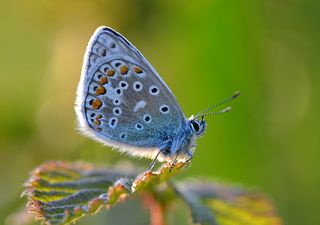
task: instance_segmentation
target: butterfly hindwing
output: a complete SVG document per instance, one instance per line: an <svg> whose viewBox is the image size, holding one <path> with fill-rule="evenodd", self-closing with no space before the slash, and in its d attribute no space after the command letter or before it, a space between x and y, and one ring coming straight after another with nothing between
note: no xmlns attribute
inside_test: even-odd
<svg viewBox="0 0 320 225"><path fill-rule="evenodd" d="M100 27L95 32L90 41L86 51L82 73L78 89L76 105L76 110L81 130L110 146L120 148L124 151L128 150L132 155L141 155L139 151L144 149L148 152L142 156L151 156L154 154L148 149L157 149L169 138L177 134L185 124L186 119L181 109L170 90L157 73L137 49L118 33L107 27Z"/></svg>

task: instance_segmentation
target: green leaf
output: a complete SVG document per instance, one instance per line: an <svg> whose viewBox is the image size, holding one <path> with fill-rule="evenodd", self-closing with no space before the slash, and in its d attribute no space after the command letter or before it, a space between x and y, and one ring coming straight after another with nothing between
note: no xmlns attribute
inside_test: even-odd
<svg viewBox="0 0 320 225"><path fill-rule="evenodd" d="M160 183L166 181L173 175L186 165L178 162L172 169L169 164L162 166L157 172L147 172L140 175L135 171L131 173L126 173L122 170L99 169L87 163L78 163L72 164L60 162L47 162L35 169L30 178L25 185L26 190L22 194L28 196L28 209L36 214L36 219L41 220L50 225L67 224L77 221L82 217L89 214L94 214L104 207L109 207L130 195L138 193L142 191L151 191Z"/></svg>
<svg viewBox="0 0 320 225"><path fill-rule="evenodd" d="M258 191L237 186L225 184L218 182L187 182L183 183L180 183L175 186L177 192L185 201L190 207L192 214L193 220L195 223L215 225L281 225L282 221L278 216L274 206L270 200L264 195Z"/></svg>
<svg viewBox="0 0 320 225"><path fill-rule="evenodd" d="M214 225L281 225L282 223L273 205L269 199L258 191L237 186L225 184L218 182L203 182L199 181L174 183L168 180L188 164L178 163L172 169L170 164L162 166L158 171L139 174L135 170L129 173L124 170L100 169L86 163L76 163L72 164L60 162L49 162L40 166L33 172L31 177L25 185L26 189L23 194L28 196L28 210L36 213L36 218L50 225L68 224L74 222L87 215L94 214L103 208L107 208L132 195L140 194L150 209L151 221L157 222L161 216L164 224L166 208L176 199L180 197L189 205L194 223Z"/></svg>

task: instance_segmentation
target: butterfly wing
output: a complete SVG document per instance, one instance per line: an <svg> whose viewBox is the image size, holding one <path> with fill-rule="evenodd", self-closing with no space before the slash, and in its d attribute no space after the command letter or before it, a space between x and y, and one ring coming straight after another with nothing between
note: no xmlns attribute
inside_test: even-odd
<svg viewBox="0 0 320 225"><path fill-rule="evenodd" d="M184 127L186 123L186 119L181 109L174 96L166 84L139 51L128 41L121 35L115 31L107 27L99 27L92 36L85 54L81 77L77 91L76 110L80 128L85 134L111 146L134 155L149 157L154 157L160 147L165 144L168 139L176 136Z"/></svg>

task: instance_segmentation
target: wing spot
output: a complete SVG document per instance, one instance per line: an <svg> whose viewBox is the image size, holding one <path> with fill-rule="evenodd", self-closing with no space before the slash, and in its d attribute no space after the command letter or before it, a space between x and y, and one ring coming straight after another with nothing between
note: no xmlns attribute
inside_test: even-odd
<svg viewBox="0 0 320 225"><path fill-rule="evenodd" d="M134 67L134 72L138 74L139 74L143 73L142 69L138 67Z"/></svg>
<svg viewBox="0 0 320 225"><path fill-rule="evenodd" d="M118 67L122 64L118 62L116 64L115 62L115 67Z"/></svg>
<svg viewBox="0 0 320 225"><path fill-rule="evenodd" d="M120 105L121 103L122 102L118 99L114 99L113 102L114 105Z"/></svg>
<svg viewBox="0 0 320 225"><path fill-rule="evenodd" d="M146 103L146 102L142 100L138 102L137 102L133 110L135 112L136 112L140 109L145 107Z"/></svg>
<svg viewBox="0 0 320 225"><path fill-rule="evenodd" d="M106 93L106 89L102 86L98 86L100 87L97 87L95 91L96 91L96 95L102 95Z"/></svg>
<svg viewBox="0 0 320 225"><path fill-rule="evenodd" d="M108 68L107 64L103 64L100 68L100 70L104 72L105 73L109 70L109 66Z"/></svg>
<svg viewBox="0 0 320 225"><path fill-rule="evenodd" d="M89 102L89 103L92 107L92 108L96 110L100 108L102 105L102 101L100 99L97 98L93 100L92 98Z"/></svg>
<svg viewBox="0 0 320 225"><path fill-rule="evenodd" d="M115 89L115 90L117 94L118 95L120 95L118 96L122 95L122 90L119 88Z"/></svg>
<svg viewBox="0 0 320 225"><path fill-rule="evenodd" d="M115 116L119 116L123 113L122 112L121 108L117 107L113 109L113 113Z"/></svg>
<svg viewBox="0 0 320 225"><path fill-rule="evenodd" d="M149 114L145 114L143 117L144 122L146 123L150 123L152 119L150 115Z"/></svg>
<svg viewBox="0 0 320 225"><path fill-rule="evenodd" d="M136 92L137 90L137 92L142 90L143 86L141 82L137 81L135 83L134 81L133 88Z"/></svg>
<svg viewBox="0 0 320 225"><path fill-rule="evenodd" d="M100 77L99 80L100 78L99 83L99 84L103 85L107 83L108 83L108 78L106 77Z"/></svg>
<svg viewBox="0 0 320 225"><path fill-rule="evenodd" d="M114 76L115 72L115 71L111 69L109 70L108 70L106 74L108 75L106 76L111 76L109 77Z"/></svg>
<svg viewBox="0 0 320 225"><path fill-rule="evenodd" d="M100 120L102 117L102 115L99 115L95 117L94 124L98 126L101 125L101 121Z"/></svg>
<svg viewBox="0 0 320 225"><path fill-rule="evenodd" d="M139 123L136 123L135 125L135 129L139 131L142 131L143 129L143 125Z"/></svg>
<svg viewBox="0 0 320 225"><path fill-rule="evenodd" d="M123 75L127 74L129 69L128 67L124 65L125 66L120 67L120 73Z"/></svg>
<svg viewBox="0 0 320 225"><path fill-rule="evenodd" d="M166 105L161 105L163 106L159 106L161 107L159 108L161 113L167 114L168 112L169 114L169 107Z"/></svg>
<svg viewBox="0 0 320 225"><path fill-rule="evenodd" d="M101 54L104 58L107 54L107 50L105 49L104 48Z"/></svg>
<svg viewBox="0 0 320 225"><path fill-rule="evenodd" d="M128 83L125 81L120 81L119 86L121 87L119 88L126 89L128 88Z"/></svg>
<svg viewBox="0 0 320 225"><path fill-rule="evenodd" d="M127 133L124 132L120 134L120 138L124 140L127 139Z"/></svg>
<svg viewBox="0 0 320 225"><path fill-rule="evenodd" d="M159 88L157 86L153 85L149 88L149 93L152 95L158 95L160 92Z"/></svg>
<svg viewBox="0 0 320 225"><path fill-rule="evenodd" d="M114 117L112 117L109 121L109 125L111 128L115 128L117 125L118 119Z"/></svg>
<svg viewBox="0 0 320 225"><path fill-rule="evenodd" d="M113 42L110 46L111 48L115 48L116 46L115 42L114 44Z"/></svg>

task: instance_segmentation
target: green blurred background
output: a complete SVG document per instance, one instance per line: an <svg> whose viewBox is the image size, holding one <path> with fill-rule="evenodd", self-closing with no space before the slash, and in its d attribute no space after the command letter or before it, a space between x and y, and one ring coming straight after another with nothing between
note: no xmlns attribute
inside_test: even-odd
<svg viewBox="0 0 320 225"><path fill-rule="evenodd" d="M109 165L120 160L132 161L142 167L146 167L150 161L128 158L78 134L75 129L74 99L86 44L94 30L101 25L110 26L124 35L139 49L162 76L175 94L185 113L189 116L239 90L243 95L232 104L234 110L228 114L208 118L208 129L204 137L198 140L198 147L192 165L184 176L214 177L259 188L271 196L286 224L296 225L319 224L320 176L319 170L320 148L320 91L320 2L316 0L223 1L219 0L182 1L123 0L116 1L98 0L91 1L77 0L72 1L50 0L0 0L0 98L1 102L0 117L0 200L0 221L6 225L22 224L26 218L22 211L27 200L19 198L24 183L32 169L46 160L84 160L102 165ZM87 219L79 224L106 224L105 218L110 214L103 213ZM146 218L138 222L130 224L147 224ZM115 216L108 221L118 221ZM125 212L126 216L130 217L130 212ZM117 222L107 224L122 224Z"/></svg>

